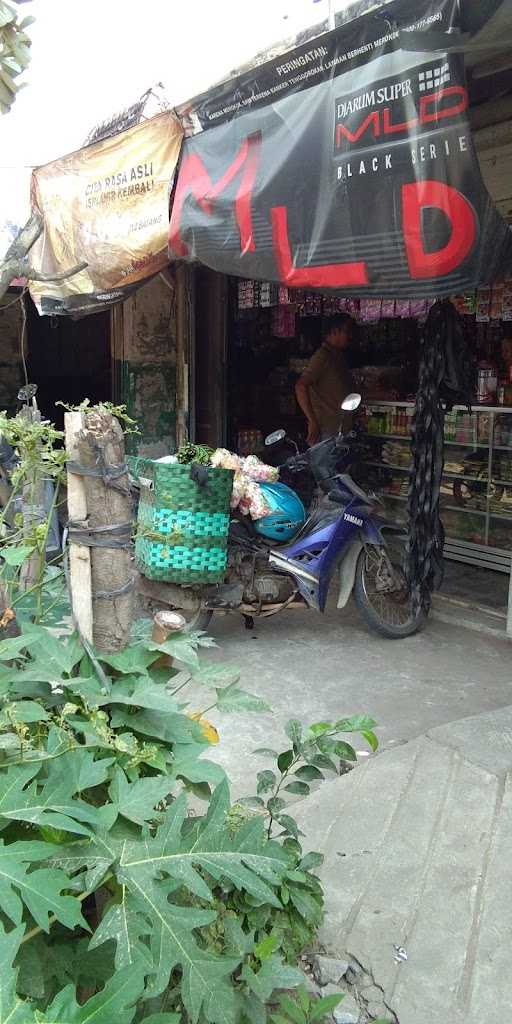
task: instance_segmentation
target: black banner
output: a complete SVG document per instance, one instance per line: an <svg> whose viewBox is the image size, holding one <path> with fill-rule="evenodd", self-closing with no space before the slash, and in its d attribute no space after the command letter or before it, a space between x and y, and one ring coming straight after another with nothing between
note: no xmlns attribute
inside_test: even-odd
<svg viewBox="0 0 512 1024"><path fill-rule="evenodd" d="M282 56L205 95L178 112L194 135L185 142L172 210L169 247L171 258L196 259L216 270L248 278L279 281L290 286L357 296L420 298L453 294L495 280L512 268L512 233L496 210L483 183L469 127L468 100L457 20L458 0L397 0Z"/></svg>

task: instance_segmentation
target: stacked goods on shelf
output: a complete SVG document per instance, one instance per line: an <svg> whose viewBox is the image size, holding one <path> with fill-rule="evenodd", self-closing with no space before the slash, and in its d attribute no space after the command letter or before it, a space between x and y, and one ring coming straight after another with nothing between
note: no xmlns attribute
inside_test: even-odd
<svg viewBox="0 0 512 1024"><path fill-rule="evenodd" d="M367 432L372 435L379 436L390 436L394 437L399 436L410 437L413 411L411 407L392 406L388 407L373 407L367 413Z"/></svg>
<svg viewBox="0 0 512 1024"><path fill-rule="evenodd" d="M391 441L387 441L382 448L382 461L391 466L398 466L408 468L411 466L411 452L410 445L406 443Z"/></svg>

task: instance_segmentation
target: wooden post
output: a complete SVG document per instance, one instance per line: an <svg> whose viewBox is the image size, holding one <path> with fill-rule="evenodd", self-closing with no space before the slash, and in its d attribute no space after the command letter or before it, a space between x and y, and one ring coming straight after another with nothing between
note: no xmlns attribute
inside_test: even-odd
<svg viewBox="0 0 512 1024"><path fill-rule="evenodd" d="M69 547L70 590L74 617L81 635L92 644L93 638L92 590L91 579L91 560L89 547L72 542ZM67 469L67 494L69 518L74 524L87 527L87 508L86 493L83 478ZM78 436L83 426L84 418L81 412L65 412L65 431L67 455L70 461L79 461Z"/></svg>

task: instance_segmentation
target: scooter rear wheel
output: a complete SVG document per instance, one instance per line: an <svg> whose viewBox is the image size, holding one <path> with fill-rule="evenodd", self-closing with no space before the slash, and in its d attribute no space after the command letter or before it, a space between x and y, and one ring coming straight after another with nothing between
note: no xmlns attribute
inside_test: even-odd
<svg viewBox="0 0 512 1024"><path fill-rule="evenodd" d="M398 564L388 562L384 555L384 549L376 546L367 546L361 552L357 561L354 589L354 600L366 623L372 630L389 639L403 639L416 633L422 629L426 621L425 612L413 613L409 594L404 574ZM403 587L397 589L396 585L386 588L386 575L389 576L389 565L391 563L395 580L403 580Z"/></svg>

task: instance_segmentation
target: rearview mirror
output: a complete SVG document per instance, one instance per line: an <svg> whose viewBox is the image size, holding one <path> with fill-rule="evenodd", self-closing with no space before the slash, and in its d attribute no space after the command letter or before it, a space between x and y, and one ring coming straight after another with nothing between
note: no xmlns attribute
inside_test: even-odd
<svg viewBox="0 0 512 1024"><path fill-rule="evenodd" d="M266 436L265 440L265 446L271 446L284 440L286 436L286 431L283 429L279 429Z"/></svg>
<svg viewBox="0 0 512 1024"><path fill-rule="evenodd" d="M356 411L359 407L362 399L360 394L356 393L350 393L344 400L341 407L343 411L352 412Z"/></svg>

